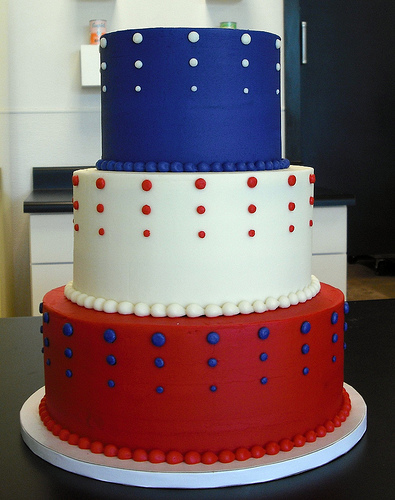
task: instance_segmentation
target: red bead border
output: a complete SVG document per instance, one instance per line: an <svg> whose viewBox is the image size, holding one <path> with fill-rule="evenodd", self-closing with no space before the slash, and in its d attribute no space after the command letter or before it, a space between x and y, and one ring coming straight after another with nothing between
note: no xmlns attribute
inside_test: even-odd
<svg viewBox="0 0 395 500"><path fill-rule="evenodd" d="M184 462L190 465L202 463L208 466L217 462L230 463L234 461L243 461L253 458L259 459L266 455L277 455L280 451L285 452L291 451L295 447L301 447L310 442L315 442L318 437L324 437L328 432L332 432L344 422L345 422L351 411L351 401L347 392L343 387L343 401L340 409L336 416L304 434L298 434L291 439L285 438L278 442L268 442L264 446L256 445L249 449L245 448L239 448L235 450L223 450L216 454L210 451L199 453L195 451L190 451L184 454L174 450L166 453L161 450L154 449L149 451L141 449L132 450L127 447L119 448L111 444L105 445L99 441L91 441L87 438L72 433L55 422L50 416L46 407L46 395L42 399L39 406L39 414L43 423L52 434L62 440L83 449L87 449L96 454L103 454L107 457L117 457L123 460L131 459L137 462L167 463L172 465Z"/></svg>

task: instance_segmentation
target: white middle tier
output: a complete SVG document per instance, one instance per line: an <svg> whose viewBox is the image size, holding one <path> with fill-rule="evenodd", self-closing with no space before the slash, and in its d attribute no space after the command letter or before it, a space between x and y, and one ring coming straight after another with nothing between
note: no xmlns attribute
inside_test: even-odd
<svg viewBox="0 0 395 500"><path fill-rule="evenodd" d="M125 314L167 316L213 316L257 312L298 303L310 298L319 291L319 282L311 276L311 256L314 176L312 168L292 166L284 170L239 172L159 173L114 172L85 169L74 172L74 267L73 282L66 286L66 296L80 305L94 309Z"/></svg>

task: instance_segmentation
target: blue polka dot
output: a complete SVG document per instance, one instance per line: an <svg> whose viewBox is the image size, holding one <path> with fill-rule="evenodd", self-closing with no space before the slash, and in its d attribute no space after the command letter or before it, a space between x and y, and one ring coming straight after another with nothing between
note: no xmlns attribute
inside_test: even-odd
<svg viewBox="0 0 395 500"><path fill-rule="evenodd" d="M68 369L67 371L66 369L65 375L66 373L66 377L71 378L72 376L72 371Z"/></svg>
<svg viewBox="0 0 395 500"><path fill-rule="evenodd" d="M161 347L165 344L166 340L165 336L161 333L157 332L158 333L153 334L151 338L152 344L156 346L157 347Z"/></svg>
<svg viewBox="0 0 395 500"><path fill-rule="evenodd" d="M347 314L348 314L350 309L349 306L348 302L345 302L344 305L344 313Z"/></svg>
<svg viewBox="0 0 395 500"><path fill-rule="evenodd" d="M158 357L159 358L156 358L154 362L156 367L161 368L165 365L164 360L162 358Z"/></svg>
<svg viewBox="0 0 395 500"><path fill-rule="evenodd" d="M39 313L42 314L43 312L43 303L42 301L39 305Z"/></svg>
<svg viewBox="0 0 395 500"><path fill-rule="evenodd" d="M43 322L45 323L49 323L49 313L47 312L46 311L43 315Z"/></svg>
<svg viewBox="0 0 395 500"><path fill-rule="evenodd" d="M336 362L337 359L336 356L333 356L332 358L332 362Z"/></svg>
<svg viewBox="0 0 395 500"><path fill-rule="evenodd" d="M73 328L71 324L69 323L65 323L62 330L64 335L67 336L71 336L73 333Z"/></svg>
<svg viewBox="0 0 395 500"><path fill-rule="evenodd" d="M47 366L50 366L51 364L51 360L48 358L46 361Z"/></svg>
<svg viewBox="0 0 395 500"><path fill-rule="evenodd" d="M335 332L335 334L333 334L332 338L332 342L335 343L338 341L338 336Z"/></svg>
<svg viewBox="0 0 395 500"><path fill-rule="evenodd" d="M112 355L108 355L106 359L107 363L112 366L116 364L116 360L115 356Z"/></svg>
<svg viewBox="0 0 395 500"><path fill-rule="evenodd" d="M217 359L213 358L210 358L208 361L208 365L211 367L213 367L217 366Z"/></svg>
<svg viewBox="0 0 395 500"><path fill-rule="evenodd" d="M307 354L309 352L310 348L308 344L305 344L303 345L301 350L303 354Z"/></svg>
<svg viewBox="0 0 395 500"><path fill-rule="evenodd" d="M71 358L73 356L73 352L72 349L68 348L66 348L64 352L64 353L67 358Z"/></svg>
<svg viewBox="0 0 395 500"><path fill-rule="evenodd" d="M158 394L162 394L164 392L164 388L162 386L158 386L156 389L156 391Z"/></svg>
<svg viewBox="0 0 395 500"><path fill-rule="evenodd" d="M213 385L211 386L210 387L210 391L212 392L216 392L217 390L217 386Z"/></svg>
<svg viewBox="0 0 395 500"><path fill-rule="evenodd" d="M115 331L111 329L107 329L104 333L104 340L109 343L113 343L116 339L116 335Z"/></svg>
<svg viewBox="0 0 395 500"><path fill-rule="evenodd" d="M269 328L265 327L263 327L258 330L258 337L262 340L263 340L267 339L270 333L270 332Z"/></svg>
<svg viewBox="0 0 395 500"><path fill-rule="evenodd" d="M112 380L108 380L108 382L107 382L109 387L112 388L115 386L115 382Z"/></svg>
<svg viewBox="0 0 395 500"><path fill-rule="evenodd" d="M262 385L263 383L263 385L267 384L268 380L267 377L262 377L260 381Z"/></svg>
<svg viewBox="0 0 395 500"><path fill-rule="evenodd" d="M331 322L332 324L336 324L338 321L338 314L337 312L333 312L331 318Z"/></svg>
<svg viewBox="0 0 395 500"><path fill-rule="evenodd" d="M344 342L343 347L344 350L346 350L347 346L346 342Z"/></svg>
<svg viewBox="0 0 395 500"><path fill-rule="evenodd" d="M44 345L45 347L49 347L50 343L49 339L46 337L44 339Z"/></svg>
<svg viewBox="0 0 395 500"><path fill-rule="evenodd" d="M309 368L307 367L306 366L303 370L303 374L306 375L309 373Z"/></svg>
<svg viewBox="0 0 395 500"><path fill-rule="evenodd" d="M344 324L344 331L347 331L348 329L348 324L346 321Z"/></svg>
<svg viewBox="0 0 395 500"><path fill-rule="evenodd" d="M210 332L207 336L207 342L213 345L217 344L219 342L220 338L219 334L215 332Z"/></svg>
<svg viewBox="0 0 395 500"><path fill-rule="evenodd" d="M40 328L40 332L42 335L43 331L43 327L41 324Z"/></svg>
<svg viewBox="0 0 395 500"><path fill-rule="evenodd" d="M262 361L266 361L268 358L268 354L266 353L262 353L260 356L260 360Z"/></svg>
<svg viewBox="0 0 395 500"><path fill-rule="evenodd" d="M300 329L301 333L306 334L310 332L311 328L311 324L307 321L306 321L304 322L303 322Z"/></svg>

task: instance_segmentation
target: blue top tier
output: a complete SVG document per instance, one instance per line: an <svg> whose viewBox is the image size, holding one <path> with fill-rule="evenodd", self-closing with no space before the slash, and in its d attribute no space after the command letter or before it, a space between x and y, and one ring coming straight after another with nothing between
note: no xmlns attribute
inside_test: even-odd
<svg viewBox="0 0 395 500"><path fill-rule="evenodd" d="M101 40L102 108L102 159L97 162L98 168L113 170L156 170L160 171L203 170L257 170L288 167L289 162L281 159L280 92L280 38L272 33L214 28L151 28L107 33Z"/></svg>

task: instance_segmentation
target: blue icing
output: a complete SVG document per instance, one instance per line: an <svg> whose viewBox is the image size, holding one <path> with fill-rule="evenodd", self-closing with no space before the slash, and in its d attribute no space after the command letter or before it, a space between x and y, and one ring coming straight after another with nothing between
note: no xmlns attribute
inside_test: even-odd
<svg viewBox="0 0 395 500"><path fill-rule="evenodd" d="M331 322L332 324L336 324L338 321L338 314L337 312L333 312L331 316Z"/></svg>
<svg viewBox="0 0 395 500"><path fill-rule="evenodd" d="M109 343L113 343L116 339L116 335L115 331L111 329L107 329L104 333L104 335L103 336L105 341Z"/></svg>
<svg viewBox="0 0 395 500"><path fill-rule="evenodd" d="M306 366L303 370L303 374L306 375L309 373L309 368L307 367Z"/></svg>
<svg viewBox="0 0 395 500"><path fill-rule="evenodd" d="M258 337L262 340L263 340L267 339L270 333L270 332L269 328L265 327L263 327L258 330Z"/></svg>
<svg viewBox="0 0 395 500"><path fill-rule="evenodd" d="M332 338L332 342L335 343L338 341L338 336L335 332L335 334L333 334Z"/></svg>
<svg viewBox="0 0 395 500"><path fill-rule="evenodd" d="M64 335L67 336L71 336L73 333L73 328L71 324L69 323L65 323L63 326L62 330Z"/></svg>
<svg viewBox="0 0 395 500"><path fill-rule="evenodd" d="M210 332L207 336L207 342L210 344L214 345L218 343L220 339L220 337L218 333L214 332Z"/></svg>
<svg viewBox="0 0 395 500"><path fill-rule="evenodd" d="M267 377L262 377L260 381L262 383L260 384L266 385L268 381Z"/></svg>
<svg viewBox="0 0 395 500"><path fill-rule="evenodd" d="M153 334L151 338L152 344L156 346L157 347L161 347L165 344L166 340L166 338L162 333L158 332L154 334Z"/></svg>
<svg viewBox="0 0 395 500"><path fill-rule="evenodd" d="M71 358L73 356L73 352L72 349L68 348L66 348L64 352L64 353L67 358Z"/></svg>
<svg viewBox="0 0 395 500"><path fill-rule="evenodd" d="M107 383L110 388L113 388L115 385L115 381L110 379Z"/></svg>
<svg viewBox="0 0 395 500"><path fill-rule="evenodd" d="M262 353L260 356L260 360L262 361L266 361L268 358L268 354L266 353Z"/></svg>
<svg viewBox="0 0 395 500"><path fill-rule="evenodd" d="M303 354L307 354L309 352L310 348L308 344L305 344L303 345L301 350Z"/></svg>
<svg viewBox="0 0 395 500"><path fill-rule="evenodd" d="M349 304L350 303L346 302L344 304L344 313L347 314L348 314L350 309Z"/></svg>
<svg viewBox="0 0 395 500"><path fill-rule="evenodd" d="M211 367L213 367L217 366L218 361L216 360L218 359L212 358L211 357L208 361L208 365Z"/></svg>
<svg viewBox="0 0 395 500"><path fill-rule="evenodd" d="M159 357L154 360L154 362L156 367L160 368L164 367L165 364L163 359Z"/></svg>
<svg viewBox="0 0 395 500"><path fill-rule="evenodd" d="M311 328L311 324L307 321L306 321L302 323L301 328L301 333L306 334L310 332Z"/></svg>
<svg viewBox="0 0 395 500"><path fill-rule="evenodd" d="M115 356L111 355L108 355L106 358L107 363L112 366L114 366L116 364L116 360Z"/></svg>

